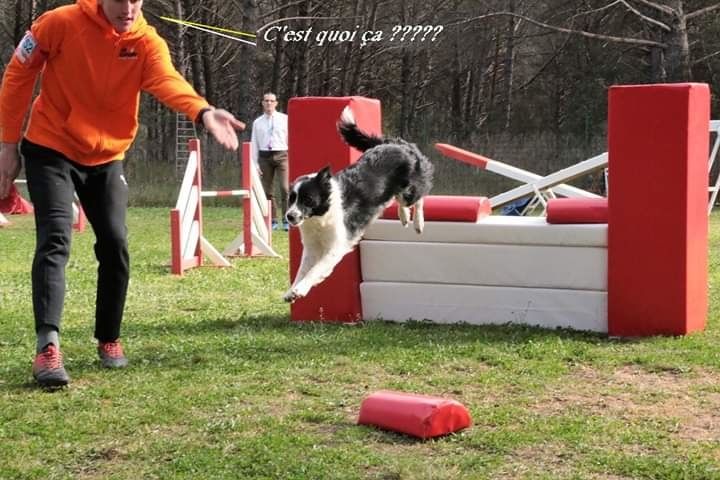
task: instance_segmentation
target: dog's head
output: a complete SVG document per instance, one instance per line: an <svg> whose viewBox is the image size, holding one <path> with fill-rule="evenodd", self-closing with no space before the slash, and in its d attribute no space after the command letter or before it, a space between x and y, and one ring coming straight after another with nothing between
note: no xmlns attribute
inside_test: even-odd
<svg viewBox="0 0 720 480"><path fill-rule="evenodd" d="M330 201L332 188L331 179L332 175L329 166L324 168L315 174L305 175L297 178L293 184L289 194L288 207L286 218L289 224L294 226L298 226L305 220L309 218L321 216L327 213L330 207Z"/></svg>

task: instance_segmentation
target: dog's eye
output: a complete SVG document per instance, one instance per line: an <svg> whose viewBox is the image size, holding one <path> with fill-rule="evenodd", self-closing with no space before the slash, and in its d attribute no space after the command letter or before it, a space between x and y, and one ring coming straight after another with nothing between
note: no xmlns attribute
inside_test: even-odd
<svg viewBox="0 0 720 480"><path fill-rule="evenodd" d="M295 191L291 191L289 197L289 203L295 203L297 195Z"/></svg>
<svg viewBox="0 0 720 480"><path fill-rule="evenodd" d="M302 204L303 204L310 207L314 207L317 203L313 197L309 195L301 195L300 199Z"/></svg>

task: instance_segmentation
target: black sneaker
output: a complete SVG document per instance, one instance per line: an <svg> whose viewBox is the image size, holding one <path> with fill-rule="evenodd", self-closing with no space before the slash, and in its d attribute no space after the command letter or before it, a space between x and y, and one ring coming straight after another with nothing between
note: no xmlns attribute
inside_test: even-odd
<svg viewBox="0 0 720 480"><path fill-rule="evenodd" d="M33 362L32 369L33 376L37 382L42 387L61 387L67 385L70 379L63 365L63 356L59 349L53 344L49 344L41 352L37 354Z"/></svg>
<svg viewBox="0 0 720 480"><path fill-rule="evenodd" d="M100 357L102 366L106 368L125 368L128 364L128 360L124 355L122 347L119 341L114 341L112 342L99 342L97 348L99 357Z"/></svg>

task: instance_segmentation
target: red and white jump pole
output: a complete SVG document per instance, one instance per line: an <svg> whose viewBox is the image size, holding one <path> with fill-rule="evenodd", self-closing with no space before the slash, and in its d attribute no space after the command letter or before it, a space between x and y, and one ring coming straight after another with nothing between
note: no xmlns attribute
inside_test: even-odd
<svg viewBox="0 0 720 480"><path fill-rule="evenodd" d="M244 255L248 256L261 255L280 257L272 248L270 240L270 204L265 195L256 169L251 163L249 143L244 143L242 148L243 162L243 188L235 190L202 191L202 165L199 141L195 138L189 142L190 154L175 208L170 212L171 222L171 270L173 274L182 275L185 270L202 265L204 255L208 257L214 265L226 267L231 265L225 256ZM222 254L203 236L202 219L202 197L228 197L230 196L243 196L243 216L244 230L225 250Z"/></svg>
<svg viewBox="0 0 720 480"><path fill-rule="evenodd" d="M235 238L222 253L227 256L263 256L280 257L272 247L271 210L271 201L266 197L257 168L251 158L250 142L243 142L242 147L242 176L243 208L243 232Z"/></svg>
<svg viewBox="0 0 720 480"><path fill-rule="evenodd" d="M171 270L173 274L182 275L185 270L202 265L203 257L200 239L202 235L202 205L200 200L201 186L201 158L199 140L193 139L188 142L190 153L175 208L170 211L171 231Z"/></svg>

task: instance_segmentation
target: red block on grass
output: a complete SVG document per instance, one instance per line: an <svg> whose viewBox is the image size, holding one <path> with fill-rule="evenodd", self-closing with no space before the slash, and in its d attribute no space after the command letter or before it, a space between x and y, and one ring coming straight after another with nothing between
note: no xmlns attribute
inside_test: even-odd
<svg viewBox="0 0 720 480"><path fill-rule="evenodd" d="M472 421L468 410L460 403L451 399L390 391L378 391L367 397L362 403L358 420L358 424L376 426L383 429L390 430L425 439L446 435L469 427Z"/></svg>
<svg viewBox="0 0 720 480"><path fill-rule="evenodd" d="M424 200L424 217L426 221L440 221L469 222L474 223L483 218L491 214L492 210L489 199L485 197L465 196L439 196L427 196ZM396 202L394 201L386 208L381 217L384 219L398 219L398 211Z"/></svg>
<svg viewBox="0 0 720 480"><path fill-rule="evenodd" d="M556 199L550 199L547 204L547 222L551 224L603 224L608 223L608 200L604 198L558 198Z"/></svg>

